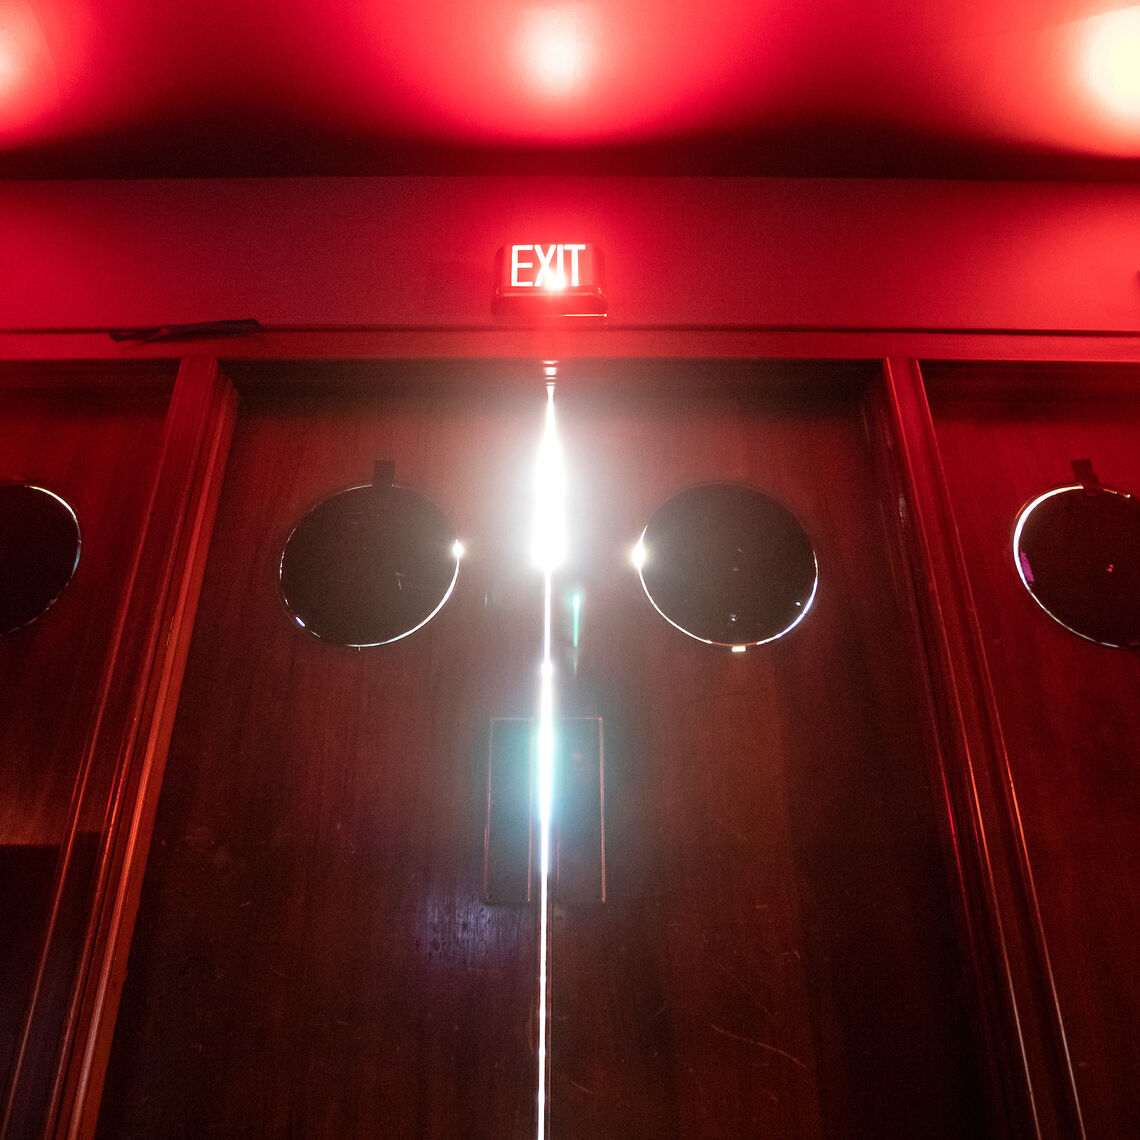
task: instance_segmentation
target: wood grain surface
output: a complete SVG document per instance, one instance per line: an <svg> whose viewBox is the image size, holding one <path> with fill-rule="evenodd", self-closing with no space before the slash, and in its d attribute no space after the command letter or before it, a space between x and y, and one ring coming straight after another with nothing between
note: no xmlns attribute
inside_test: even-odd
<svg viewBox="0 0 1140 1140"><path fill-rule="evenodd" d="M1140 881L1140 853L1135 842L1135 820L1140 801L1140 662L1134 653L1097 646L1066 631L1039 608L1023 586L1012 560L1012 531L1022 506L1045 490L1074 482L1070 461L1089 457L1102 483L1135 494L1140 491L1140 373L1134 367L975 365L924 367L939 442L983 638L1060 1009L1088 1136L1105 1138L1130 1134L1140 1111L1135 1075L1140 1063L1135 1027L1140 1000L1135 894Z"/></svg>
<svg viewBox="0 0 1140 1140"><path fill-rule="evenodd" d="M250 397L240 411L167 770L99 1127L105 1136L528 1136L532 1131L534 951L530 908L488 906L481 900L487 733L491 716L528 716L535 700L541 637L539 585L528 562L527 508L543 392L513 402L455 390L335 394L278 393L270 389ZM320 642L292 624L278 596L275 568L294 522L321 497L370 478L376 459L394 460L397 479L427 494L451 519L467 551L454 595L437 617L414 636L374 650L356 651Z"/></svg>
<svg viewBox="0 0 1140 1140"><path fill-rule="evenodd" d="M89 787L110 781L111 772L85 770L84 759L97 712L95 706L145 512L159 450L170 379L166 369L94 369L36 369L0 373L0 480L27 481L54 491L70 503L79 518L82 546L76 574L55 605L35 622L0 639L0 909L0 974L4 979L0 1015L0 1090L9 1091L55 899L60 896L54 921L62 941L71 943L71 962L82 941L101 819L79 824L72 846L67 847L81 780ZM67 1002L71 978L66 967L39 978L40 994L59 1020ZM54 1057L25 1055L23 1065L38 1068L46 1081Z"/></svg>
<svg viewBox="0 0 1140 1140"><path fill-rule="evenodd" d="M695 370L690 386L624 395L598 387L564 397L568 460L575 472L578 558L566 571L566 586L583 590L584 608L573 711L606 716L607 903L601 908L563 908L555 915L552 1134L579 1137L840 1137L977 1135L981 1119L920 722L920 704L884 529L891 516L876 477L857 370L791 375L791 391L770 370L725 381ZM797 515L816 545L821 580L816 607L785 639L738 654L701 644L665 624L645 598L627 555L654 509L681 488L713 479L749 483L781 500Z"/></svg>
<svg viewBox="0 0 1140 1140"><path fill-rule="evenodd" d="M582 638L575 653L562 607L558 647L561 713L604 718L607 902L560 905L552 915L551 1134L559 1138L980 1136L982 1118L931 777L909 613L900 596L863 397L877 370L826 366L757 372L704 365L663 385L623 387L615 364L567 381L558 398L571 477L571 557L559 578L560 603L583 592ZM244 391L158 816L100 1121L100 1136L510 1137L534 1135L534 909L481 901L489 718L532 715L541 642L541 586L526 557L531 477L544 397L537 368L534 387L383 382L308 389L296 369L279 385L268 366L234 379ZM366 479L380 458L449 514L468 551L453 598L423 631L391 646L361 652L325 645L291 625L275 590L276 564L292 523L321 497ZM645 599L627 555L652 511L678 489L712 478L748 482L784 501L815 539L822 581L815 611L786 639L741 655L701 645L664 623Z"/></svg>

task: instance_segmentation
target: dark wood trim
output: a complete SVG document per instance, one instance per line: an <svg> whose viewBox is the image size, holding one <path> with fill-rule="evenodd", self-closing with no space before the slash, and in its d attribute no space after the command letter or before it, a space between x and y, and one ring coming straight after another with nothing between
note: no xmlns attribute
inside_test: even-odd
<svg viewBox="0 0 1140 1140"><path fill-rule="evenodd" d="M1006 752L960 542L939 456L918 361L894 358L884 365L904 487L905 527L909 531L941 746L944 782L955 840L954 847L969 941L983 1049L997 1101L994 1107L1008 1136L1056 1140L1077 1140L1085 1135L1073 1073Z"/></svg>
<svg viewBox="0 0 1140 1140"><path fill-rule="evenodd" d="M93 958L76 996L80 1004L71 1054L59 1071L53 1095L54 1136L74 1138L94 1135L102 1088L127 961L157 803L214 520L237 409L237 394L210 357L188 357L183 361L169 413L164 453L157 480L155 509L145 542L144 559L153 563L154 593L149 591L144 663L137 673L133 730L121 753L120 776L111 808L92 927Z"/></svg>
<svg viewBox="0 0 1140 1140"><path fill-rule="evenodd" d="M65 386L126 364L123 383L137 383L134 366L181 359L151 501L83 762L116 773L110 803L97 806L81 782L72 807L73 831L83 816L103 819L98 875L71 1005L61 1034L33 1003L25 1036L61 1044L44 1136L76 1138L93 1134L185 658L238 399L236 391L279 364L304 383L342 382L344 369L366 373L369 361L413 370L450 363L455 377L533 378L533 360L620 361L630 383L651 382L665 360L756 361L775 373L779 360L845 360L883 363L883 384L869 411L894 452L887 456L903 513L887 527L901 532L929 676L937 782L945 796L946 839L960 893L960 916L984 1062L988 1068L995 1135L1077 1140L1085 1134L1015 793L960 544L918 360L1093 362L1092 386L1131 387L1131 379L1112 366L1140 361L1140 338L1120 336L861 331L610 329L273 331L240 340L202 343L187 357L185 345L123 346L98 333L0 334L0 388L47 382ZM10 1104L27 1094L16 1071ZM42 963L63 951L48 937Z"/></svg>
<svg viewBox="0 0 1140 1140"><path fill-rule="evenodd" d="M82 816L104 819L90 915L66 1021L59 1033L58 1060L42 1136L73 1137L93 1135L103 1074L107 1060L159 790L214 515L236 412L236 395L211 357L186 357L181 366L167 416L163 446L145 526L121 612L84 765L113 765L114 783L109 804L85 803L82 789L73 807L72 828ZM35 1003L29 1016L29 1036L38 1013ZM13 1084L13 1103L20 1095L18 1074ZM49 938L45 960L54 949Z"/></svg>
<svg viewBox="0 0 1140 1140"><path fill-rule="evenodd" d="M871 387L866 404L869 433L874 442L887 541L901 605L909 618L912 654L919 667L915 685L921 689L924 743L929 785L935 798L950 895L958 932L959 951L972 1016L980 1083L985 1095L988 1118L987 1137L1015 1140L1032 1135L1031 1112L1017 1112L1009 1097L1008 1041L1003 1042L1002 1023L995 1024L993 1008L994 979L987 970L987 943L974 914L974 898L979 889L965 880L970 853L962 848L960 798L955 794L942 737L939 699L934 689L939 670L930 667L930 642L939 640L939 618L931 612L929 554L913 523L915 480L907 464L907 449L888 362L884 360L879 383ZM1020 1076L1012 1084L1020 1088Z"/></svg>
<svg viewBox="0 0 1140 1140"><path fill-rule="evenodd" d="M223 360L460 360L611 359L663 358L844 359L880 360L886 357L950 360L1086 361L1140 361L1140 335L1123 334L904 330L802 330L747 328L627 328L610 326L595 328L510 329L493 327L436 329L413 328L266 330L252 336L197 342L192 351ZM19 362L50 361L128 361L178 359L187 354L187 344L176 342L142 345L118 343L99 331L53 332L0 332L0 360Z"/></svg>

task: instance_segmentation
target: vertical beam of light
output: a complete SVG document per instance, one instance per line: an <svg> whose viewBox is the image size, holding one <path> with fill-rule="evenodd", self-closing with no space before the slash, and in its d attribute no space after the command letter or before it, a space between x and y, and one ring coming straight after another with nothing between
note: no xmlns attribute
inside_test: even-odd
<svg viewBox="0 0 1140 1140"><path fill-rule="evenodd" d="M572 648L577 649L579 645L580 635L582 603L582 595L581 591L576 591L571 600L572 622Z"/></svg>
<svg viewBox="0 0 1140 1140"><path fill-rule="evenodd" d="M545 1140L548 1078L549 962L549 886L555 732L554 667L552 653L552 601L554 572L563 559L565 550L565 530L563 508L565 473L555 420L554 397L556 365L546 363L547 397L544 426L536 473L534 557L544 577L543 652L541 664L537 743L537 804L539 820L540 876L537 1138Z"/></svg>

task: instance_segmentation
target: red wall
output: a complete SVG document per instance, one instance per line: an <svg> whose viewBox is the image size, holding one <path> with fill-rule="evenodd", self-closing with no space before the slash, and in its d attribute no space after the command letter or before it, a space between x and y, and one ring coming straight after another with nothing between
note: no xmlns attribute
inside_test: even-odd
<svg viewBox="0 0 1140 1140"><path fill-rule="evenodd" d="M0 326L7 329L100 327L253 316L270 325L476 325L489 323L495 249L509 241L570 240L595 242L607 257L611 323L625 325L718 324L1140 331L1140 185L757 179L586 179L392 178L227 181L11 182L0 185Z"/></svg>

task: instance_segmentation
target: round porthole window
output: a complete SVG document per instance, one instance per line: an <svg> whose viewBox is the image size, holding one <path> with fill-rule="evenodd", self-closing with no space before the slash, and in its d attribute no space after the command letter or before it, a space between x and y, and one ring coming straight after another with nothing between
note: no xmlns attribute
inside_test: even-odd
<svg viewBox="0 0 1140 1140"><path fill-rule="evenodd" d="M751 486L712 482L683 490L664 503L651 518L636 547L634 560L647 596L661 615L682 632L707 643L737 648L769 642L787 634L804 619L814 602L818 581L817 559L810 539L796 517L781 503Z"/></svg>
<svg viewBox="0 0 1140 1140"><path fill-rule="evenodd" d="M58 495L42 487L21 483L0 483L0 634L10 633L32 622L52 606L71 580L79 561L81 538L77 517L71 506Z"/></svg>
<svg viewBox="0 0 1140 1140"><path fill-rule="evenodd" d="M1017 571L1030 594L1046 613L1069 631L1101 645L1118 648L1140 648L1140 505L1129 495L1108 488L1074 485L1055 488L1037 497L1020 512L1014 531L1013 550Z"/></svg>
<svg viewBox="0 0 1140 1140"><path fill-rule="evenodd" d="M348 647L376 646L399 640L424 626L442 607L456 583L462 550L450 522L440 509L423 495L398 483L356 486L330 496L303 517L289 536L280 561L280 589L287 608L297 624L317 637Z"/></svg>

